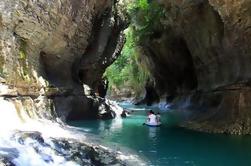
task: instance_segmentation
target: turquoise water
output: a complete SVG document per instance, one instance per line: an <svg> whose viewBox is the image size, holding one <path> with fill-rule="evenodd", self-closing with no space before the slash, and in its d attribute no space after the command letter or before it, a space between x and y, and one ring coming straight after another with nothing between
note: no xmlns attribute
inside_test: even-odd
<svg viewBox="0 0 251 166"><path fill-rule="evenodd" d="M233 136L209 134L201 133L192 131L177 127L173 123L175 117L167 113L162 113L162 119L163 125L157 128L144 126L141 124L145 122L146 112L143 110L138 110L133 112L131 116L125 119L112 120L108 121L86 121L70 122L71 125L83 128L86 132L94 135L102 140L102 143L107 144L126 147L134 151L148 163L148 165L161 166L188 166L192 165L201 166L251 166L251 136Z"/></svg>

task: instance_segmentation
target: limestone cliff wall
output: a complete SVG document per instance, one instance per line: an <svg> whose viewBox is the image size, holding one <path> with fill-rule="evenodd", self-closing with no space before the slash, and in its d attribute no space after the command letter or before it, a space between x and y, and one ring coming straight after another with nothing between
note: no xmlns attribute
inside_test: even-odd
<svg viewBox="0 0 251 166"><path fill-rule="evenodd" d="M155 80L155 87L159 94L167 97L168 100L179 106L184 105L181 103L190 103L186 109L192 111L188 122L183 125L194 129L211 132L242 133L251 133L251 112L250 101L251 55L251 47L250 43L251 35L251 17L250 13L251 9L251 2L248 0L179 0L159 0L158 2L163 5L166 10L166 18L162 20L161 31L159 30L153 35L144 43L145 57L149 64L149 68Z"/></svg>
<svg viewBox="0 0 251 166"><path fill-rule="evenodd" d="M6 97L29 96L35 98L41 95L49 97L53 102L56 109L59 115L64 118L68 118L72 112L71 118L96 117L98 113L98 105L101 101L93 95L88 98L84 93L83 83L87 84L95 89L106 67L115 60L121 49L124 41L124 37L122 31L125 26L124 18L120 15L115 2L111 0L63 0L59 1L43 0L36 1L22 0L1 0L0 5L0 73L2 83L8 85L12 92L1 93Z"/></svg>

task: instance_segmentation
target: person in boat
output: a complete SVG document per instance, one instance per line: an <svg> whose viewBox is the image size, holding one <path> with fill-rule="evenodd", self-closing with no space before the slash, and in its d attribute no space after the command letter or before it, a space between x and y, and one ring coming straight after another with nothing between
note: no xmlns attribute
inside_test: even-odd
<svg viewBox="0 0 251 166"><path fill-rule="evenodd" d="M161 121L161 117L159 111L156 115L156 119L157 123L160 123Z"/></svg>
<svg viewBox="0 0 251 166"><path fill-rule="evenodd" d="M145 123L152 125L157 125L157 120L156 116L152 110L150 110L147 120L147 122Z"/></svg>

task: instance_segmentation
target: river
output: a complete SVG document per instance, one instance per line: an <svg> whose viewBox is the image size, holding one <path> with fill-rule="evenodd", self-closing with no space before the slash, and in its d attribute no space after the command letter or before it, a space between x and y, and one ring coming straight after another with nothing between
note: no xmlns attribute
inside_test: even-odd
<svg viewBox="0 0 251 166"><path fill-rule="evenodd" d="M96 138L101 140L101 144L107 145L116 149L127 149L138 155L149 165L158 166L227 166L237 166L235 165L247 166L251 165L251 136L233 136L218 134L210 134L197 132L178 127L175 124L178 118L167 112L161 112L163 126L159 127L149 127L142 125L144 123L146 116L146 112L145 107L137 107L129 104L124 104L123 107L134 111L130 116L124 119L117 118L119 119L104 121L79 121L71 122L70 125L82 128L85 132L95 136ZM157 108L153 108L154 111L159 111Z"/></svg>

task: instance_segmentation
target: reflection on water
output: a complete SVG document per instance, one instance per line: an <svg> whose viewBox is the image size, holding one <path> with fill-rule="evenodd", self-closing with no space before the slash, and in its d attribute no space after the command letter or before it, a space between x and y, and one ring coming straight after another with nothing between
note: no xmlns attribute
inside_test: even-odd
<svg viewBox="0 0 251 166"><path fill-rule="evenodd" d="M129 117L125 119L117 119L109 121L94 121L72 122L72 125L81 127L90 133L102 138L103 143L113 145L120 150L120 146L127 147L138 153L148 164L146 165L163 166L181 166L185 165L192 166L237 166L235 165L247 166L251 165L251 136L233 136L217 135L195 132L176 127L173 124L172 120L176 118L168 113L162 114L162 127L150 127L143 125L146 117L146 113L144 109L138 109Z"/></svg>
<svg viewBox="0 0 251 166"><path fill-rule="evenodd" d="M153 142L156 138L156 132L157 128L155 127L149 127L149 138L153 140Z"/></svg>
<svg viewBox="0 0 251 166"><path fill-rule="evenodd" d="M116 119L114 119L111 124L111 131L114 132L118 131L119 130L123 127L123 120L120 118Z"/></svg>
<svg viewBox="0 0 251 166"><path fill-rule="evenodd" d="M123 126L123 120L121 119L115 119L111 121L99 121L98 126L97 124L98 129L98 133L103 133L101 134L107 136L112 134L113 133L120 131Z"/></svg>

